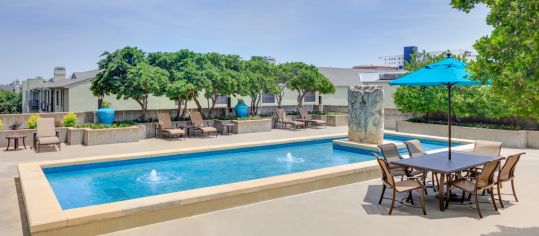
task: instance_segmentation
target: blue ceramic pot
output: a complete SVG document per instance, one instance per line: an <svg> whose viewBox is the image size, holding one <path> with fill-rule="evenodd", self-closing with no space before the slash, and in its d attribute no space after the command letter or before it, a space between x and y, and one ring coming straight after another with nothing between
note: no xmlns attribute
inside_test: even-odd
<svg viewBox="0 0 539 236"><path fill-rule="evenodd" d="M113 121L114 123L115 114L115 110L112 108L101 108L97 110L97 115L99 122L105 125L112 125Z"/></svg>
<svg viewBox="0 0 539 236"><path fill-rule="evenodd" d="M241 118L243 117L247 117L248 115L248 107L244 102L240 102L235 106L235 110L236 116Z"/></svg>

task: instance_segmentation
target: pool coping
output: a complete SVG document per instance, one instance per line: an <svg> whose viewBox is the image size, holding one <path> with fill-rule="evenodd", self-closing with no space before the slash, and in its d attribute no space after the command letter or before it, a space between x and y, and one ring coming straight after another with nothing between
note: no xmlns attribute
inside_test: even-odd
<svg viewBox="0 0 539 236"><path fill-rule="evenodd" d="M343 179L353 175L363 175L362 180L377 177L380 173L376 161L369 161L269 177L208 187L144 197L109 203L65 210L62 209L42 169L52 167L142 158L157 156L232 149L299 142L336 138L347 136L346 132L337 134L323 135L304 137L217 145L124 154L106 155L92 157L47 161L19 164L18 169L22 193L26 209L29 227L32 234L46 233L50 231L78 226L91 223L155 211L213 201L223 198L238 196L243 196L257 192L268 191L292 187L317 181L331 181L331 179L339 178ZM412 137L444 141L443 138L425 135L416 135ZM389 131L384 132L391 135L411 136L406 134ZM458 149L469 148L469 145L461 145ZM474 142L470 140L458 140L458 142ZM310 191L318 190L315 187L309 186Z"/></svg>

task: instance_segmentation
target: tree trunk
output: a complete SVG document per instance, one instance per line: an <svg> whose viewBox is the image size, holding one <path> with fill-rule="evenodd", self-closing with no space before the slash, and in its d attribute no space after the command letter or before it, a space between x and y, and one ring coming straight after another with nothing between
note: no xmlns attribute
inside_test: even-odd
<svg viewBox="0 0 539 236"><path fill-rule="evenodd" d="M195 102L197 106L198 111L202 114L203 114L202 112L202 108L200 104L200 102L197 97L195 93L193 92L192 91L191 96Z"/></svg>
<svg viewBox="0 0 539 236"><path fill-rule="evenodd" d="M298 90L298 95L297 99L298 105L299 108L303 108L303 99L306 94L306 92L299 92Z"/></svg>
<svg viewBox="0 0 539 236"><path fill-rule="evenodd" d="M182 107L181 109L183 101L182 99L178 99L177 102L178 104L177 111L175 119L178 120L179 120L181 116L180 113L181 115Z"/></svg>
<svg viewBox="0 0 539 236"><path fill-rule="evenodd" d="M148 98L149 97L145 96L141 99L143 100L138 99L134 99L138 102L141 107L141 114L140 118L143 123L146 119L146 115L148 100L147 102Z"/></svg>
<svg viewBox="0 0 539 236"><path fill-rule="evenodd" d="M184 105L184 109L183 109L181 114L180 117L181 118L185 117L185 116L187 109L187 105L189 100L187 99L184 100L185 104Z"/></svg>
<svg viewBox="0 0 539 236"><path fill-rule="evenodd" d="M258 97L256 104L256 108L254 114L252 115L256 116L258 113L259 107L261 102L262 96L262 94L259 94Z"/></svg>
<svg viewBox="0 0 539 236"><path fill-rule="evenodd" d="M277 94L277 100L278 108L281 108L282 101L284 94L282 90L279 94L278 96Z"/></svg>

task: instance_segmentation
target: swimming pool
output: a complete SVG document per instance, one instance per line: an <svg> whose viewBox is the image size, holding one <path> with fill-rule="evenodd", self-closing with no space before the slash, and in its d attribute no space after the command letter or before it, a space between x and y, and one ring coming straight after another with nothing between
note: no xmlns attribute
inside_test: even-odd
<svg viewBox="0 0 539 236"><path fill-rule="evenodd" d="M344 149L333 147L333 138L320 140L215 151L154 157L138 159L44 168L43 170L63 210L114 202L143 197L225 184L299 172L373 160L368 150L348 148ZM445 142L426 140L420 140L425 144L425 148L429 150L447 147ZM405 138L397 136L386 136L387 140L404 142Z"/></svg>

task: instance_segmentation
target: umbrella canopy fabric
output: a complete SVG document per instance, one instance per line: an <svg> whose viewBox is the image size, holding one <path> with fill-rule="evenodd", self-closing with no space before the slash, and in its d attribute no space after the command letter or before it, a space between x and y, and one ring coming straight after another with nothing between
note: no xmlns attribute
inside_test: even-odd
<svg viewBox="0 0 539 236"><path fill-rule="evenodd" d="M421 69L389 82L390 85L398 85L421 86L439 86L456 85L461 86L482 85L479 81L470 80L471 75L465 68L467 64L461 61L449 57L437 62L424 67Z"/></svg>
<svg viewBox="0 0 539 236"><path fill-rule="evenodd" d="M449 54L448 57L438 62L431 64L411 73L389 82L390 85L419 86L446 86L448 90L448 150L449 148L448 157L451 161L451 88L454 86L464 86L481 85L481 82L470 80L471 75L465 68L467 64L461 61L451 58Z"/></svg>

